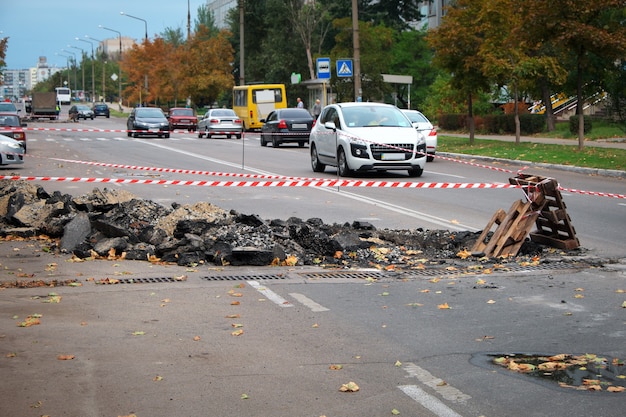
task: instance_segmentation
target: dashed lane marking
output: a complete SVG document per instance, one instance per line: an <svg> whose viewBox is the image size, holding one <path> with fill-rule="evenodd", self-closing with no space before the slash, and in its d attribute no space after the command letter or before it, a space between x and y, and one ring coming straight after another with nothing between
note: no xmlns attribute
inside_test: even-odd
<svg viewBox="0 0 626 417"><path fill-rule="evenodd" d="M302 294L298 293L290 293L289 295L305 306L309 308L313 312L320 312L329 311L329 309L321 305Z"/></svg>

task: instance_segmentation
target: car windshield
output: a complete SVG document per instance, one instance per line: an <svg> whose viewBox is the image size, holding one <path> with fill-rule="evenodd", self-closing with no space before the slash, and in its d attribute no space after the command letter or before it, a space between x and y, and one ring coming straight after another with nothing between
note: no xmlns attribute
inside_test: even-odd
<svg viewBox="0 0 626 417"><path fill-rule="evenodd" d="M20 127L20 122L18 117L17 116L9 115L0 115L0 126Z"/></svg>
<svg viewBox="0 0 626 417"><path fill-rule="evenodd" d="M278 116L281 118L291 119L296 118L311 118L311 117L308 111L303 109L286 109L280 111Z"/></svg>
<svg viewBox="0 0 626 417"><path fill-rule="evenodd" d="M343 115L347 127L406 127L410 126L409 122L402 112L394 107L380 106L355 106L353 107L347 107L343 108Z"/></svg>
<svg viewBox="0 0 626 417"><path fill-rule="evenodd" d="M78 105L77 108L79 110L91 110L88 106L84 105Z"/></svg>
<svg viewBox="0 0 626 417"><path fill-rule="evenodd" d="M4 102L0 102L0 111L16 111L16 108L14 104L12 103Z"/></svg>
<svg viewBox="0 0 626 417"><path fill-rule="evenodd" d="M171 109L170 115L177 116L192 116L194 115L192 109L173 109L172 111Z"/></svg>
<svg viewBox="0 0 626 417"><path fill-rule="evenodd" d="M211 111L210 116L213 117L236 117L236 113L232 110L228 109L217 109L219 110L215 110Z"/></svg>
<svg viewBox="0 0 626 417"><path fill-rule="evenodd" d="M161 110L157 108L142 108L136 110L136 117L158 118L162 118L164 116L163 115Z"/></svg>
<svg viewBox="0 0 626 417"><path fill-rule="evenodd" d="M408 112L404 113L410 118L411 122L418 123L429 123L428 119L420 113L415 111L410 111L412 112Z"/></svg>

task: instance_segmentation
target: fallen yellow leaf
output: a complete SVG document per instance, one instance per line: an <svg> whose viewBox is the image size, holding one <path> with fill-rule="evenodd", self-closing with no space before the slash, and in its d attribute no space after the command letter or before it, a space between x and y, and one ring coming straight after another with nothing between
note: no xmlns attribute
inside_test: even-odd
<svg viewBox="0 0 626 417"><path fill-rule="evenodd" d="M449 303L442 303L444 304L439 304L438 307L440 309L450 309L449 305L447 304Z"/></svg>
<svg viewBox="0 0 626 417"><path fill-rule="evenodd" d="M359 386L355 383L351 381L350 383L344 384L343 383L339 390L339 391L344 392L356 392L360 390Z"/></svg>

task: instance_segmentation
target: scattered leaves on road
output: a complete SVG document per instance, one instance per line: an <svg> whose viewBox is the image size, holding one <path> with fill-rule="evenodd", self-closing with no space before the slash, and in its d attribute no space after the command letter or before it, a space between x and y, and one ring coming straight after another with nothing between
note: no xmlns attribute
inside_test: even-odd
<svg viewBox="0 0 626 417"><path fill-rule="evenodd" d="M339 390L339 391L344 392L356 392L360 390L360 388L356 383L351 381L350 383L344 384L343 383Z"/></svg>

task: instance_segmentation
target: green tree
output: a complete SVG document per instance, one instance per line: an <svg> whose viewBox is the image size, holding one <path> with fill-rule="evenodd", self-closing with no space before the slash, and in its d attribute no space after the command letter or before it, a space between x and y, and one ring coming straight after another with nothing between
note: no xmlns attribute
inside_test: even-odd
<svg viewBox="0 0 626 417"><path fill-rule="evenodd" d="M441 69L451 74L450 85L467 97L467 107L469 131L469 144L474 145L475 127L473 109L473 98L483 92L488 92L490 88L490 79L483 74L484 59L479 52L484 41L485 35L476 24L478 20L484 0L457 0L454 5L448 9L448 13L440 26L429 33L427 37L429 44L435 51L433 62Z"/></svg>
<svg viewBox="0 0 626 417"><path fill-rule="evenodd" d="M6 61L5 63L6 55L6 51L8 47L8 37L5 37L0 39L0 71L2 71L6 66Z"/></svg>

